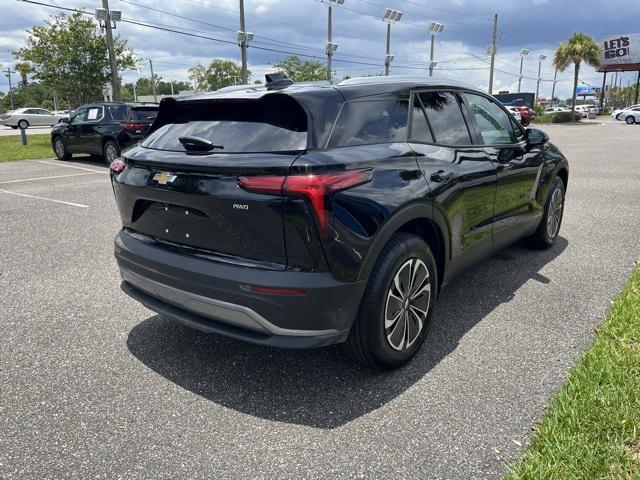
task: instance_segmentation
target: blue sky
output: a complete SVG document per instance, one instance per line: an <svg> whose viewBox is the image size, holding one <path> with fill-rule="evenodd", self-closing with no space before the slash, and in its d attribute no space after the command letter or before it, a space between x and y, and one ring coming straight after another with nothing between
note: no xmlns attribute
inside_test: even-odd
<svg viewBox="0 0 640 480"><path fill-rule="evenodd" d="M385 46L385 25L382 20L384 6L400 10L404 14L400 22L392 26L391 52L396 56L392 66L392 74L421 74L426 72L429 46L426 25L431 19L445 24L445 31L437 38L435 58L438 63L436 75L465 81L483 89L487 87L489 74L485 47L490 43L492 16L498 14L499 35L494 90L516 90L520 50L525 47L532 52L525 58L523 91L535 91L539 55L549 57L542 64L541 96L549 96L554 72L551 61L555 46L575 31L583 31L599 39L607 35L640 33L640 0L617 0L611 3L600 0L345 0L344 6L334 8L334 42L340 44L333 61L337 77L371 74L382 71ZM152 24L214 38L221 41L196 38L125 23L118 24L117 33L126 38L139 57L153 59L155 72L165 79L186 80L188 67L200 63L206 64L216 57L239 61L239 48L233 43L238 27L238 0L110 0L111 8L121 10L124 19ZM254 48L249 48L249 63L255 79L261 79L274 63L291 52L325 59L324 46L326 41L327 5L319 0L245 0L247 30L255 33ZM0 0L3 12L0 22L0 62L3 70L15 63L10 51L23 46L27 29L46 20L57 10L13 0ZM102 3L98 0L41 0L48 3L92 11ZM557 90L563 99L571 93L571 71L558 74ZM603 76L585 67L580 77L585 84L600 86ZM125 82L150 73L146 61L139 70L124 73ZM622 78L623 85L635 82L635 73L625 73ZM3 75L0 79L0 90L7 90L7 79Z"/></svg>

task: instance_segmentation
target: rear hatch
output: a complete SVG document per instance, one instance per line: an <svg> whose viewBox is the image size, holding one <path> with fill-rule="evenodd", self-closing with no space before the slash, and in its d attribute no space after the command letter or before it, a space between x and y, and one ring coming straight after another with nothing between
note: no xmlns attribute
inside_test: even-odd
<svg viewBox="0 0 640 480"><path fill-rule="evenodd" d="M129 133L143 137L148 133L158 114L158 106L135 106L130 109L125 122L122 125L125 130Z"/></svg>
<svg viewBox="0 0 640 480"><path fill-rule="evenodd" d="M141 145L128 151L125 156L126 169L113 179L114 190L124 227L136 233L163 243L169 247L188 249L193 253L227 258L235 262L243 260L272 264L273 268L285 268L286 260L283 221L283 195L251 193L238 186L238 177L263 175L286 176L292 163L307 146L307 120L304 110L290 97L284 95L266 96L257 99L190 101L173 102L160 108L159 120Z"/></svg>

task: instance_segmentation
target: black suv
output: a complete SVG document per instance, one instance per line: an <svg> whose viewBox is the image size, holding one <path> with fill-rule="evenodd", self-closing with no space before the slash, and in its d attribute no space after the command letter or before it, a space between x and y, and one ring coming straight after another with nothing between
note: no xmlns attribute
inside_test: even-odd
<svg viewBox="0 0 640 480"><path fill-rule="evenodd" d="M338 84L288 84L287 79L270 80L265 86L237 88L183 98L163 100L151 135L110 166L112 184L123 225L115 240L115 253L122 276L122 290L149 308L203 331L214 332L265 345L296 348L318 347L343 342L357 360L377 368L396 368L409 360L419 349L428 331L434 302L443 286L466 268L524 237L534 247L547 248L554 244L560 228L568 176L567 160L541 130L524 130L502 106L487 94L463 84L398 77L347 80Z"/></svg>
<svg viewBox="0 0 640 480"><path fill-rule="evenodd" d="M82 153L102 156L109 164L119 156L122 150L142 140L146 135L158 112L158 104L151 104L112 102L98 102L81 106L73 112L71 116L52 128L51 137L53 149L57 157L61 160L69 160L74 153Z"/></svg>

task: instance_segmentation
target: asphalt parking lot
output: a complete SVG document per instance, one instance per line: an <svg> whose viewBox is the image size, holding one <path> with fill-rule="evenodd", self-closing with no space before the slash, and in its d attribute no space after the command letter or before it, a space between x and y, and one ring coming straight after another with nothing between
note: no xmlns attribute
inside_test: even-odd
<svg viewBox="0 0 640 480"><path fill-rule="evenodd" d="M458 278L441 296L427 348L407 367L394 373L375 374L352 365L334 348L311 351L287 351L260 347L197 332L155 315L121 293L111 243L120 225L105 168L99 161L23 161L0 164L0 322L0 479L295 478L497 478L506 472L506 463L517 459L544 407L590 340L611 301L619 292L634 262L640 258L640 127L607 121L577 126L549 126L544 128L569 158L571 167L564 222L557 245L548 251L532 251L518 245L508 249Z"/></svg>

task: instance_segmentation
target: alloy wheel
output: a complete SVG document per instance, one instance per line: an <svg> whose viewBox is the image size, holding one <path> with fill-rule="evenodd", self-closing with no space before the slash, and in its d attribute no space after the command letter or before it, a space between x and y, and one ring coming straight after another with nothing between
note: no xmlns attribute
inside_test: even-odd
<svg viewBox="0 0 640 480"><path fill-rule="evenodd" d="M394 350L401 351L411 347L422 331L425 325L430 304L431 292L431 281L428 269L423 261L417 258L411 258L402 264L395 275L388 291L384 313L384 326L385 336L389 344Z"/></svg>
<svg viewBox="0 0 640 480"><path fill-rule="evenodd" d="M108 143L106 147L105 148L105 155L107 163L111 164L112 162L118 158L118 153L116 147L112 143Z"/></svg>
<svg viewBox="0 0 640 480"><path fill-rule="evenodd" d="M61 139L57 138L55 142L55 150L57 155L60 159L64 158L65 154L65 148L63 143Z"/></svg>
<svg viewBox="0 0 640 480"><path fill-rule="evenodd" d="M549 239L553 240L558 233L562 217L563 207L563 196L561 188L556 188L552 196L549 208L547 223L547 232Z"/></svg>

